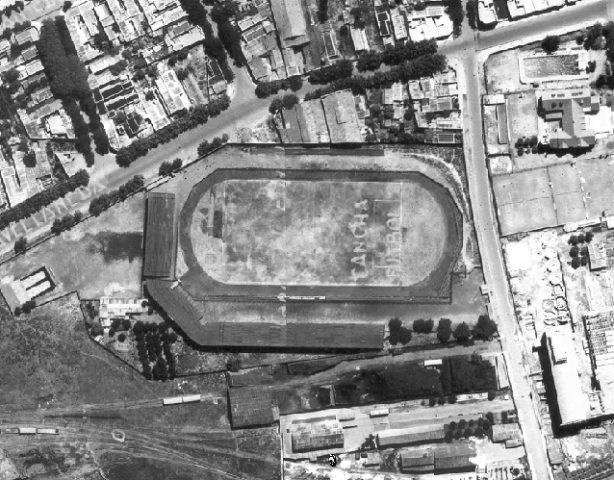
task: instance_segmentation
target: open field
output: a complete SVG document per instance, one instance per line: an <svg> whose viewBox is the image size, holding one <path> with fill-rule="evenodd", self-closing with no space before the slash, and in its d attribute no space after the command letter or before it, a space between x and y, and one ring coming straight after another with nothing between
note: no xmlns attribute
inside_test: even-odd
<svg viewBox="0 0 614 480"><path fill-rule="evenodd" d="M43 403L51 407L57 404L67 405L90 404L130 400L157 399L161 397L176 394L178 384L174 382L148 382L139 374L91 340L87 335L78 298L73 294L35 308L31 314L14 318L4 309L0 317L0 326L5 333L0 342L2 350L0 355L3 366L0 379L4 387L0 393L0 403L6 406L15 405L26 407ZM183 387L183 392L223 391L225 383L223 376L192 377Z"/></svg>
<svg viewBox="0 0 614 480"><path fill-rule="evenodd" d="M535 91L510 94L507 98L506 105L510 137L509 141L512 146L517 140L524 137L529 138L537 135L538 129L538 120Z"/></svg>
<svg viewBox="0 0 614 480"><path fill-rule="evenodd" d="M502 235L550 227L597 218L606 210L614 208L614 198L612 187L614 180L614 168L609 158L578 159L575 163L561 163L542 168L527 170L507 175L497 175L493 177L493 187ZM531 211L531 216L526 215L526 211Z"/></svg>
<svg viewBox="0 0 614 480"><path fill-rule="evenodd" d="M392 174L387 172L359 172L286 170L284 174L285 181L275 179L280 172L267 170L218 170L194 188L182 210L180 228L180 241L183 257L191 270L181 278L188 290L199 299L204 295L245 295L256 296L260 293L273 297L280 292L271 286L293 286L297 296L299 287L310 286L309 294L335 297L336 291L346 298L370 297L379 288L396 287L386 295L393 297L412 295L412 290L404 288L415 285L428 296L428 290L441 291L454 264L460 247L458 219L450 198L444 189L420 175L402 172ZM242 284L250 288L236 288Z"/></svg>
<svg viewBox="0 0 614 480"><path fill-rule="evenodd" d="M20 255L0 266L0 277L12 276L18 279L43 266L49 270L56 285L54 290L36 299L39 304L47 300L77 290L82 298L91 298L118 293L123 296L139 296L142 265L142 239L144 219L144 194L139 194L122 203L114 206L98 217L90 218L71 229L29 250L26 255Z"/></svg>
<svg viewBox="0 0 614 480"><path fill-rule="evenodd" d="M525 73L530 78L556 77L563 76L572 76L580 73L578 65L578 54L570 55L555 55L523 58L522 60Z"/></svg>

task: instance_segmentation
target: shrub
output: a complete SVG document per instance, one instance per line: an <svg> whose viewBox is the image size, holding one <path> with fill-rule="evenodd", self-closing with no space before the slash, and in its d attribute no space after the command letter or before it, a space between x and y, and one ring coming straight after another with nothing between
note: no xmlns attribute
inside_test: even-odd
<svg viewBox="0 0 614 480"><path fill-rule="evenodd" d="M478 317L478 322L474 327L472 332L474 337L478 339L485 340L491 340L494 335L497 331L497 325L487 314L483 314Z"/></svg>
<svg viewBox="0 0 614 480"><path fill-rule="evenodd" d="M452 335L451 320L446 318L441 318L439 321L437 331L437 336L438 340L442 343L447 343Z"/></svg>
<svg viewBox="0 0 614 480"><path fill-rule="evenodd" d="M395 345L399 342L400 330L402 326L402 323L400 319L395 317L389 320L389 328L390 336L389 340L391 345Z"/></svg>
<svg viewBox="0 0 614 480"><path fill-rule="evenodd" d="M545 37L541 44L542 48L547 54L551 54L557 51L559 47L560 43L560 38L557 36L550 35Z"/></svg>
<svg viewBox="0 0 614 480"><path fill-rule="evenodd" d="M458 324L453 333L454 337L456 341L462 344L467 343L471 336L471 332L469 326L465 322L461 322L463 323Z"/></svg>
<svg viewBox="0 0 614 480"><path fill-rule="evenodd" d="M426 320L422 319L418 319L413 322L413 330L418 333L431 333L433 329L434 325L434 321L431 319Z"/></svg>

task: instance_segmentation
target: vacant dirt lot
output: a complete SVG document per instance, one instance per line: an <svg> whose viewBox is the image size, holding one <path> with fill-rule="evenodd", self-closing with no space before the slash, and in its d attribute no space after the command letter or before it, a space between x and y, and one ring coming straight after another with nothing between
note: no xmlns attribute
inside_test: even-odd
<svg viewBox="0 0 614 480"><path fill-rule="evenodd" d="M142 249L142 240L145 202L143 194L139 194L126 201L111 208L98 217L88 219L72 229L44 242L28 251L26 255L21 255L5 263L0 266L0 277L12 276L19 279L44 265L49 270L56 285L54 290L36 300L39 304L47 300L77 290L82 298L97 298L102 295L118 293L122 296L139 296L141 291Z"/></svg>

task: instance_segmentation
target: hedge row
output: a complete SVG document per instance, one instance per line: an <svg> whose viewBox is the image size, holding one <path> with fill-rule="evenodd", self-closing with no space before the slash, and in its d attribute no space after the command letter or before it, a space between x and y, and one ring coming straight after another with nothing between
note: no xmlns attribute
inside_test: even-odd
<svg viewBox="0 0 614 480"><path fill-rule="evenodd" d="M356 75L348 78L337 80L326 86L313 91L305 95L305 100L315 99L338 90L351 89L354 94L364 94L368 89L385 87L399 81L405 83L410 80L432 75L442 71L446 68L447 64L445 56L438 54L424 55L414 60L406 62L385 72L379 71L369 76Z"/></svg>
<svg viewBox="0 0 614 480"><path fill-rule="evenodd" d="M144 187L144 177L140 175L135 175L132 179L125 183L117 189L100 195L96 197L90 202L89 211L92 215L97 216L114 204L119 201L123 201L132 194L140 190Z"/></svg>
<svg viewBox="0 0 614 480"><path fill-rule="evenodd" d="M209 117L215 117L228 108L230 104L230 99L224 94L207 105L198 105L191 110L186 112L171 124L164 127L147 138L134 140L129 146L120 148L116 157L116 161L119 166L127 167L136 160L141 157L146 155L149 151L178 137L181 133L207 123Z"/></svg>
<svg viewBox="0 0 614 480"><path fill-rule="evenodd" d="M80 170L65 181L58 183L47 189L38 193L12 208L0 214L0 230L5 228L10 224L25 219L38 212L55 201L76 190L89 184L89 174L84 170Z"/></svg>
<svg viewBox="0 0 614 480"><path fill-rule="evenodd" d="M372 51L366 52L360 55L357 62L357 68L360 72L379 69L382 63L389 66L398 65L406 61L413 60L424 55L431 55L437 53L437 43L433 40L425 40L416 42L410 41L404 44L399 44L392 46L387 46L382 52Z"/></svg>

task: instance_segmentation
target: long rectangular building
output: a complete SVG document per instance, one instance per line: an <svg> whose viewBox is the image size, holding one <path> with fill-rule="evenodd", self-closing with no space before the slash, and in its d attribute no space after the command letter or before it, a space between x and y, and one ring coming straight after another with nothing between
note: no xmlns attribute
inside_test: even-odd
<svg viewBox="0 0 614 480"><path fill-rule="evenodd" d="M197 344L204 346L264 347L302 349L382 349L384 337L384 326L380 323L321 323L299 322L276 323L270 322L228 322L206 321L196 304L178 282L168 280L150 279L146 283L148 292L177 325Z"/></svg>
<svg viewBox="0 0 614 480"><path fill-rule="evenodd" d="M175 194L153 192L148 194L147 201L147 217L145 239L144 277L159 277L170 278L174 277L174 271L176 252L177 227L175 217Z"/></svg>

